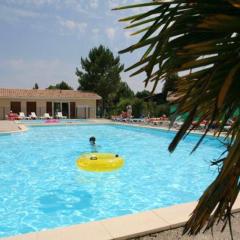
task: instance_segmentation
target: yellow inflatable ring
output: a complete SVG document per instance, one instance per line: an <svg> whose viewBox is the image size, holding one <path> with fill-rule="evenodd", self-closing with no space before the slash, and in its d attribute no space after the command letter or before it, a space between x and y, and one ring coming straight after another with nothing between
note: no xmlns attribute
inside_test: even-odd
<svg viewBox="0 0 240 240"><path fill-rule="evenodd" d="M81 169L88 171L101 172L105 172L114 170L118 169L122 167L124 163L124 160L120 157L117 155L110 153L87 153L89 154L85 154L81 155L79 159L77 159L77 166Z"/></svg>

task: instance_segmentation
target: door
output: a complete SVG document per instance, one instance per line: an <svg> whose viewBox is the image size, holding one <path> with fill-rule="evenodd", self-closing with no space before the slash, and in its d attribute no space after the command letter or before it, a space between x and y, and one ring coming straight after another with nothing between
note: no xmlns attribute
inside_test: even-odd
<svg viewBox="0 0 240 240"><path fill-rule="evenodd" d="M35 112L36 114L36 102L27 102L27 115L30 115L32 113L30 112Z"/></svg>
<svg viewBox="0 0 240 240"><path fill-rule="evenodd" d="M70 118L72 118L72 119L76 117L76 113L75 115L76 111L75 108L76 110L76 106L75 102L71 102L70 105Z"/></svg>
<svg viewBox="0 0 240 240"><path fill-rule="evenodd" d="M61 106L60 102L54 102L54 115L57 115L58 112L61 112Z"/></svg>
<svg viewBox="0 0 240 240"><path fill-rule="evenodd" d="M10 110L14 113L20 114L18 113L21 112L21 102L11 102L11 109Z"/></svg>
<svg viewBox="0 0 240 240"><path fill-rule="evenodd" d="M46 110L49 115L52 116L52 102L47 102L46 105Z"/></svg>
<svg viewBox="0 0 240 240"><path fill-rule="evenodd" d="M68 103L62 103L62 113L64 117L65 115L68 119L69 115Z"/></svg>

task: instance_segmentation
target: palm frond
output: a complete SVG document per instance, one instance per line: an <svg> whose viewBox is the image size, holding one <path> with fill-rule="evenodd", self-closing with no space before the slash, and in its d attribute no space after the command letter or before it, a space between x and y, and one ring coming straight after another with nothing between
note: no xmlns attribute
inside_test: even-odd
<svg viewBox="0 0 240 240"><path fill-rule="evenodd" d="M141 7L143 11L148 6L148 10L139 14L121 20L129 23L128 29L138 28L134 33L142 36L138 42L120 52L121 53L132 52L139 49L144 49L143 56L126 71L134 70L132 76L145 72L147 77L144 81L146 85L150 82L154 83L154 89L160 81L168 81L166 77L174 74L185 73L177 79L177 89L175 93L178 97L175 103L178 104L177 114L189 113L187 119L173 140L169 147L170 152L174 151L181 139L188 133L191 122L194 118L199 117L198 126L202 119L206 119L211 123L216 122L219 126L215 133L216 137L224 133L224 127L229 118L233 117L236 112L240 110L240 0L193 0L189 1L183 0L158 0L134 5L122 7L117 9L125 9L137 7ZM206 229L213 226L215 222L221 219L228 221L231 208L239 192L240 164L240 118L238 113L231 128L224 135L231 139L227 155L224 159L219 175L205 191L185 228L184 233L197 234L205 225ZM209 130L208 128L193 150L195 151Z"/></svg>

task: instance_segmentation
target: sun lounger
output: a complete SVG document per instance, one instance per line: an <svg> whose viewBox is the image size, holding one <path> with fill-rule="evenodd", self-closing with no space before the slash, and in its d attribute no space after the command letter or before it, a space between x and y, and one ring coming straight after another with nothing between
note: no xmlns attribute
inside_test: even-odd
<svg viewBox="0 0 240 240"><path fill-rule="evenodd" d="M177 129L180 129L181 127L184 123L183 121L176 121L173 123L173 127Z"/></svg>
<svg viewBox="0 0 240 240"><path fill-rule="evenodd" d="M36 120L34 119L37 119L37 116L35 112L31 112L30 117L29 115L30 119Z"/></svg>
<svg viewBox="0 0 240 240"><path fill-rule="evenodd" d="M43 119L51 119L54 118L50 116L49 113L44 113L44 115L40 118Z"/></svg>
<svg viewBox="0 0 240 240"><path fill-rule="evenodd" d="M111 120L114 121L120 121L122 119L121 116L117 116L113 115L112 117L111 115Z"/></svg>
<svg viewBox="0 0 240 240"><path fill-rule="evenodd" d="M229 131L227 130L231 129L232 126L230 125L225 125L223 129L225 131Z"/></svg>
<svg viewBox="0 0 240 240"><path fill-rule="evenodd" d="M145 122L145 119L143 118L131 118L129 121L133 123L140 123Z"/></svg>
<svg viewBox="0 0 240 240"><path fill-rule="evenodd" d="M62 115L62 112L57 112L56 117L56 118L61 119L66 119L67 117Z"/></svg>
<svg viewBox="0 0 240 240"><path fill-rule="evenodd" d="M167 127L169 127L170 123L170 121L168 120L154 120L156 121L152 121L152 124L156 126Z"/></svg>
<svg viewBox="0 0 240 240"><path fill-rule="evenodd" d="M29 119L29 117L25 116L24 112L19 112L19 120L22 120Z"/></svg>

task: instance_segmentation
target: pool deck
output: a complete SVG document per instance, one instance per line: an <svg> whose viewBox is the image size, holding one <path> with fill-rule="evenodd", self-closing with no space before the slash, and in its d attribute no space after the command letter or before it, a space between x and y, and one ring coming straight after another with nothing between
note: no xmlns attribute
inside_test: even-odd
<svg viewBox="0 0 240 240"><path fill-rule="evenodd" d="M13 121L1 120L0 123L0 134L12 133L23 132L27 130L27 127L23 124L19 124Z"/></svg>
<svg viewBox="0 0 240 240"><path fill-rule="evenodd" d="M172 232L175 229L184 225L184 223L188 220L191 213L198 202L191 202L172 206L165 208L156 209L148 211L98 221L80 224L37 232L9 237L4 238L0 238L2 240L79 240L112 240L129 239L144 236L143 240L154 239L149 234L168 231L167 236L170 237ZM8 121L0 121L0 132L4 133L8 132L12 133L26 131L27 129L24 125ZM95 119L84 122L63 123L65 125L88 124L121 124L123 123L115 123L111 121L102 119ZM239 195L233 207L233 213L240 212L240 195ZM150 126L135 124L123 124L125 125L167 130L167 128L162 128L154 126ZM174 237L169 239L180 239L175 237ZM64 125L62 124L50 124L53 125ZM201 134L201 132L194 132L197 134ZM33 124L36 125L44 125L42 124ZM156 238L159 239L166 239L164 238ZM203 239L209 239L208 237Z"/></svg>
<svg viewBox="0 0 240 240"><path fill-rule="evenodd" d="M74 121L54 123L48 124L36 122L33 120L28 120L30 121L26 123L22 123L18 121L16 121L0 120L0 134L9 134L14 133L27 131L27 126L47 126L45 127L52 126L71 125L93 124L106 124L111 123L111 121L106 119L87 119L89 120L79 121Z"/></svg>

